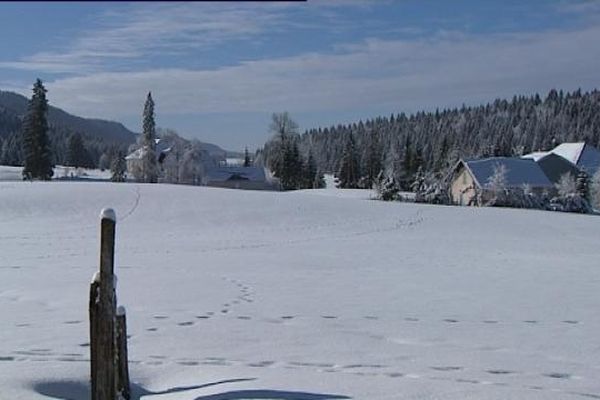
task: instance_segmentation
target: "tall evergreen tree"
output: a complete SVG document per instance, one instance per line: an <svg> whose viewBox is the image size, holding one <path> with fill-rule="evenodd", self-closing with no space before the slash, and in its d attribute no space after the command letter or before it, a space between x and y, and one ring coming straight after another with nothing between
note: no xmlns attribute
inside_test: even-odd
<svg viewBox="0 0 600 400"><path fill-rule="evenodd" d="M157 182L158 175L158 171L156 151L156 128L154 116L154 105L155 105L150 92L149 92L144 106L143 115L143 142L142 163L143 181L149 183L153 183Z"/></svg>
<svg viewBox="0 0 600 400"><path fill-rule="evenodd" d="M37 79L33 87L33 94L28 106L23 128L23 142L22 140L24 162L23 179L31 180L35 179L46 180L50 180L53 175L53 168L48 136L48 124L47 120L48 102L46 98L46 90L40 79Z"/></svg>
<svg viewBox="0 0 600 400"><path fill-rule="evenodd" d="M125 182L126 178L126 169L127 171L126 161L123 152L118 152L114 157L111 163L111 181L116 182Z"/></svg>
<svg viewBox="0 0 600 400"><path fill-rule="evenodd" d="M367 151L364 170L364 188L372 188L377 178L382 170L382 150L377 132L372 131L368 137Z"/></svg>
<svg viewBox="0 0 600 400"><path fill-rule="evenodd" d="M297 188L298 179L297 178L301 172L298 170L299 162L299 150L297 146L298 126L291 118L287 112L275 113L272 116L272 121L270 126L270 130L273 134L272 145L269 156L266 161L275 176L279 179L284 190L291 190Z"/></svg>
<svg viewBox="0 0 600 400"><path fill-rule="evenodd" d="M589 181L588 176L585 171L580 171L576 179L576 190L578 195L582 198L588 201L590 200L589 191Z"/></svg>
<svg viewBox="0 0 600 400"><path fill-rule="evenodd" d="M299 188L302 186L303 178L303 164L301 159L297 142L292 138L285 145L281 172L279 177L284 190L294 190Z"/></svg>
<svg viewBox="0 0 600 400"><path fill-rule="evenodd" d="M250 167L251 165L251 160L248 149L246 146L244 154L244 161L243 166L246 167Z"/></svg>
<svg viewBox="0 0 600 400"><path fill-rule="evenodd" d="M95 167L85 146L82 137L79 133L71 135L68 142L67 157L67 165L75 167L80 167L91 168Z"/></svg>
<svg viewBox="0 0 600 400"><path fill-rule="evenodd" d="M358 188L360 175L360 166L355 142L352 132L348 136L342 157L339 171L337 176L340 188Z"/></svg>
<svg viewBox="0 0 600 400"><path fill-rule="evenodd" d="M318 188L318 173L316 163L313 154L312 150L309 150L308 158L305 164L304 173L304 182L303 187L311 189L314 188Z"/></svg>

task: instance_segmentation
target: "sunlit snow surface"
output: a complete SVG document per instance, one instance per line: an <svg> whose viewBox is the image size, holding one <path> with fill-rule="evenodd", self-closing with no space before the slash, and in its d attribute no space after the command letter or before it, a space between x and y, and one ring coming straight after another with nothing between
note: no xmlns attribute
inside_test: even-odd
<svg viewBox="0 0 600 400"><path fill-rule="evenodd" d="M336 190L273 193L165 185L147 185L80 182L2 182L0 186L0 399L86 398L89 360L87 309L90 282L98 266L100 209L111 206L117 213L116 266L119 303L127 307L131 369L135 398L210 400L273 399L317 400L342 398L365 399L600 399L600 217L520 210L450 207L378 202L352 191L349 199Z"/></svg>

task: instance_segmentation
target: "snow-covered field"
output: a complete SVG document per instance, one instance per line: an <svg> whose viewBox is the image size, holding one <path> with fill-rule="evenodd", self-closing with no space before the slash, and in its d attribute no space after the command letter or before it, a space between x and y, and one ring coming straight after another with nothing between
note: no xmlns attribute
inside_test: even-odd
<svg viewBox="0 0 600 400"><path fill-rule="evenodd" d="M54 172L53 179L58 180L64 180L68 179L77 180L90 180L88 181L110 180L111 174L109 170L79 168L64 166L55 166L53 169ZM23 181L22 173L23 167L19 167L0 165L0 181Z"/></svg>
<svg viewBox="0 0 600 400"><path fill-rule="evenodd" d="M89 282L98 264L98 215L101 207L114 207L118 217L116 258L119 302L127 307L130 335L129 347L135 398L209 400L274 399L296 400L355 399L600 399L600 217L521 210L464 208L370 201L354 193L349 199L333 191L283 193L240 191L186 186L63 182L1 182L0 193L0 399L86 399L89 362L87 311Z"/></svg>

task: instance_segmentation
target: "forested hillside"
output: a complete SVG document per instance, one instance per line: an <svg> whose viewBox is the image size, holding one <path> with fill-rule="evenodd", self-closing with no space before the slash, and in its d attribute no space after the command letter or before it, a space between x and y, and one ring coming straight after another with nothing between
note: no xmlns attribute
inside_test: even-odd
<svg viewBox="0 0 600 400"><path fill-rule="evenodd" d="M71 115L58 108L50 106L48 111L49 135L54 163L65 164L67 160L69 139L74 134L81 134L86 150L93 165L98 165L101 155L112 153L119 149L125 151L129 145L135 141L135 134L117 122L95 119L87 119ZM9 165L20 165L22 160L20 140L22 123L23 118L27 110L28 98L15 93L0 91L0 164Z"/></svg>
<svg viewBox="0 0 600 400"><path fill-rule="evenodd" d="M467 158L519 155L532 151L546 150L561 142L572 141L585 141L595 146L600 145L600 90L584 93L579 90L565 94L561 91L551 90L544 99L540 95L515 97L511 100L497 100L489 104L473 107L465 107L432 112L420 112L409 116L402 114L380 117L347 125L324 128L312 129L297 137L299 149L306 157L311 149L320 171L338 173L350 133L352 134L360 163L362 177L373 173L369 167L375 159L380 159L383 167L387 172L392 173L405 188L409 186L420 166L424 172L443 172L460 157ZM259 153L260 158L267 164L274 146L270 140Z"/></svg>

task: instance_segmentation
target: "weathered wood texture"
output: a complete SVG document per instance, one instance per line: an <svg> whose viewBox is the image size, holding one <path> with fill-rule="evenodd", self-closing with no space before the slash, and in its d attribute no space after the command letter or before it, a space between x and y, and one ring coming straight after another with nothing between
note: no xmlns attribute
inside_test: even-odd
<svg viewBox="0 0 600 400"><path fill-rule="evenodd" d="M119 394L129 400L129 379L127 367L127 338L125 316L118 317L116 311L116 295L115 291L116 279L114 271L115 221L113 210L103 210L101 222L100 272L95 276L90 288L89 310L90 318L91 391L91 400L116 400Z"/></svg>
<svg viewBox="0 0 600 400"><path fill-rule="evenodd" d="M117 342L117 364L118 368L117 375L117 393L120 394L123 399L128 400L131 398L130 391L130 387L128 365L127 336L126 314L125 314L124 309L120 314L118 311L116 318L116 326L117 332L116 336Z"/></svg>

